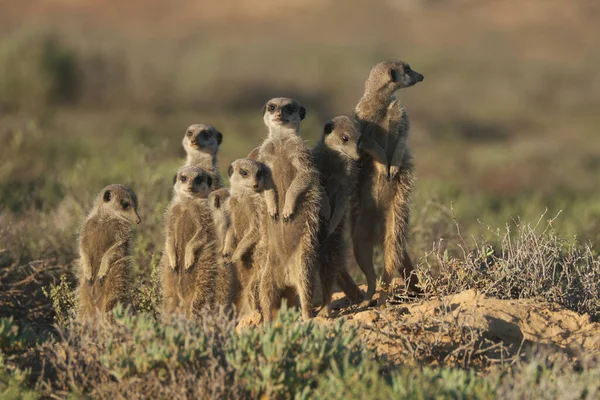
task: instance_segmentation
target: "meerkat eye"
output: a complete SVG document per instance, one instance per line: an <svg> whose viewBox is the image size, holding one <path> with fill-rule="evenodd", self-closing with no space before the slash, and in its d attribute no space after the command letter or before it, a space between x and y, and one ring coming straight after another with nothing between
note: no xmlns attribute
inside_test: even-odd
<svg viewBox="0 0 600 400"><path fill-rule="evenodd" d="M193 133L191 130L187 132L187 136L190 137L194 134Z"/></svg>
<svg viewBox="0 0 600 400"><path fill-rule="evenodd" d="M344 135L343 134L342 139L344 142L348 142L349 139L348 136Z"/></svg>
<svg viewBox="0 0 600 400"><path fill-rule="evenodd" d="M262 171L259 170L256 174L256 179L261 179L262 177Z"/></svg>
<svg viewBox="0 0 600 400"><path fill-rule="evenodd" d="M268 111L271 112L275 111L275 107L276 108L274 104L269 104L268 107Z"/></svg>
<svg viewBox="0 0 600 400"><path fill-rule="evenodd" d="M246 170L241 169L240 171L240 175L244 177L246 177L248 174Z"/></svg>
<svg viewBox="0 0 600 400"><path fill-rule="evenodd" d="M180 180L183 184L184 183L187 181L187 177L185 176L181 176Z"/></svg>
<svg viewBox="0 0 600 400"><path fill-rule="evenodd" d="M204 180L202 176L198 176L194 179L194 183L197 185L198 185L202 184Z"/></svg>
<svg viewBox="0 0 600 400"><path fill-rule="evenodd" d="M411 72L411 69L409 65L404 65L404 73L408 74L409 73Z"/></svg>
<svg viewBox="0 0 600 400"><path fill-rule="evenodd" d="M294 112L294 106L292 105L287 105L285 108L286 113L291 114L295 113Z"/></svg>
<svg viewBox="0 0 600 400"><path fill-rule="evenodd" d="M210 133L207 131L203 131L202 135L203 139L208 140L210 137Z"/></svg>
<svg viewBox="0 0 600 400"><path fill-rule="evenodd" d="M121 201L121 205L123 209L124 210L125 210L129 209L130 205L127 201Z"/></svg>

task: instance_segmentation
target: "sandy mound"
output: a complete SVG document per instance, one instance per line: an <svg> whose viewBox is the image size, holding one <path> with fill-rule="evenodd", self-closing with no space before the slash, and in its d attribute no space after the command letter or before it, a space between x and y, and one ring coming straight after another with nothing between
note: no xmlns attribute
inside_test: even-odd
<svg viewBox="0 0 600 400"><path fill-rule="evenodd" d="M334 294L334 305L338 310L338 318L344 319L356 329L362 339L381 356L392 362L404 362L418 360L431 364L477 365L477 359L483 368L522 356L533 346L555 350L572 358L578 358L583 352L588 356L600 357L600 323L593 323L587 315L581 315L552 303L529 299L521 300L501 300L488 297L471 289L456 295L405 304L391 304L382 309L369 307L351 306L342 293ZM254 315L241 320L238 329L260 324L260 316ZM320 324L334 323L335 319L314 318Z"/></svg>

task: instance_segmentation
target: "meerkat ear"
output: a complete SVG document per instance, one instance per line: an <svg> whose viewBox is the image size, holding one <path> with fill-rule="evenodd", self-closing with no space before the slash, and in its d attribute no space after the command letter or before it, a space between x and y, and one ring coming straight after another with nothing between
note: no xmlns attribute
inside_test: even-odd
<svg viewBox="0 0 600 400"><path fill-rule="evenodd" d="M390 78L392 82L396 82L397 76L397 72L394 68L390 68L389 71Z"/></svg>
<svg viewBox="0 0 600 400"><path fill-rule="evenodd" d="M228 168L228 176L230 179L233 173L233 166L231 163Z"/></svg>
<svg viewBox="0 0 600 400"><path fill-rule="evenodd" d="M223 136L221 132L217 131L217 144L219 145L221 144L223 140Z"/></svg>
<svg viewBox="0 0 600 400"><path fill-rule="evenodd" d="M112 195L110 190L106 190L104 193L103 198L105 202L109 202L111 199L111 197Z"/></svg>
<svg viewBox="0 0 600 400"><path fill-rule="evenodd" d="M176 182L177 180L177 175L176 173L173 177L173 186Z"/></svg>
<svg viewBox="0 0 600 400"><path fill-rule="evenodd" d="M213 204L215 208L220 208L221 204L221 199L219 195L214 195Z"/></svg>
<svg viewBox="0 0 600 400"><path fill-rule="evenodd" d="M267 102L263 105L262 110L262 116L263 114L263 117L266 112L268 102Z"/></svg>
<svg viewBox="0 0 600 400"><path fill-rule="evenodd" d="M213 180L211 176L207 176L207 184L210 188L212 186L212 182Z"/></svg>
<svg viewBox="0 0 600 400"><path fill-rule="evenodd" d="M325 124L324 129L324 134L326 135L330 134L333 130L333 121L329 121Z"/></svg>
<svg viewBox="0 0 600 400"><path fill-rule="evenodd" d="M299 114L302 121L304 119L306 115L306 111L305 107L301 106L300 106L299 110Z"/></svg>

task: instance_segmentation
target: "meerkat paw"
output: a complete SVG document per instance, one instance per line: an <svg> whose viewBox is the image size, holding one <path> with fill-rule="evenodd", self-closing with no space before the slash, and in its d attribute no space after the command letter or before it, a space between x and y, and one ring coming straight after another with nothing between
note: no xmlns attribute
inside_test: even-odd
<svg viewBox="0 0 600 400"><path fill-rule="evenodd" d="M286 223L292 222L291 221L293 217L295 211L288 209L288 207L285 207L282 216L282 221Z"/></svg>
<svg viewBox="0 0 600 400"><path fill-rule="evenodd" d="M276 206L269 206L268 204L267 208L267 212L273 221L277 221L279 217L279 214Z"/></svg>
<svg viewBox="0 0 600 400"><path fill-rule="evenodd" d="M187 270L191 268L194 265L195 261L195 257L193 253L191 252L187 252L185 256L184 267Z"/></svg>
<svg viewBox="0 0 600 400"><path fill-rule="evenodd" d="M391 181L395 179L399 172L399 167L395 166L391 166L389 169L388 174L388 178L387 176L388 181Z"/></svg>

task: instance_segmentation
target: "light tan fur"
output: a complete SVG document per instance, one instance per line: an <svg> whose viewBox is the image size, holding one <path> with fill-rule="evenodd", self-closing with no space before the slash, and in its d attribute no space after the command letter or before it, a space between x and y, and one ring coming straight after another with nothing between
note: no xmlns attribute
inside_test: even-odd
<svg viewBox="0 0 600 400"><path fill-rule="evenodd" d="M184 166L178 171L174 188L174 195L166 213L166 241L162 261L163 313L167 315L179 313L189 317L200 315L203 308L214 304L217 279L217 270L215 230L209 204L207 199L212 181L210 174L198 167Z"/></svg>
<svg viewBox="0 0 600 400"><path fill-rule="evenodd" d="M79 317L82 322L99 319L106 322L110 319L107 313L119 302L124 303L128 302L132 283L131 259L130 254L132 235L131 224L134 222L139 224L141 220L137 212L137 197L133 191L124 185L109 185L96 197L93 208L86 218L81 228L79 248L80 258L80 282L78 292L80 302Z"/></svg>
<svg viewBox="0 0 600 400"><path fill-rule="evenodd" d="M223 305L227 308L232 304L232 297L234 294L234 284L237 280L235 277L235 265L229 260L225 259L222 255L226 236L231 224L231 217L228 206L230 194L229 188L221 188L210 193L208 199L215 229L216 239L216 253L218 268L216 295L216 304Z"/></svg>
<svg viewBox="0 0 600 400"><path fill-rule="evenodd" d="M203 169L209 173L212 179L211 189L215 190L223 187L218 167L218 153L219 147L223 140L223 135L214 126L203 124L193 124L187 128L182 143L187 155L186 161L185 165L189 165L199 167Z"/></svg>
<svg viewBox="0 0 600 400"><path fill-rule="evenodd" d="M400 270L407 283L408 290L415 292L419 292L417 276L412 273L414 269L407 252L407 245L410 214L410 199L414 179L412 155L407 144L409 129L409 121L405 107L394 97L397 90L411 86L423 80L423 76L412 70L408 64L397 60L393 60L380 63L373 67L365 84L365 91L355 110L355 115L361 125L361 153L358 195L353 205L353 246L356 259L367 278L368 286L367 297L371 298L376 289L376 278L373 263L373 246L382 244L385 254L384 269L382 280L386 290L395 272ZM379 304L384 304L387 297L387 291L379 299Z"/></svg>
<svg viewBox="0 0 600 400"><path fill-rule="evenodd" d="M326 123L320 140L314 148L313 153L317 168L320 174L320 182L325 191L325 200L331 211L331 217L328 222L322 218L322 226L320 234L319 267L319 273L322 289L322 309L318 316L329 317L331 313L330 304L333 284L336 279L341 288L352 301L362 300L362 293L348 273L346 266L346 254L348 246L346 235L348 228L348 219L350 199L356 187L358 179L358 170L360 131L357 121L352 118L344 116L339 116Z"/></svg>
<svg viewBox="0 0 600 400"><path fill-rule="evenodd" d="M319 183L319 175L314 164L311 152L298 134L300 123L307 111L296 101L288 98L276 98L270 100L265 106L263 118L269 129L269 136L260 147L257 159L267 165L272 175L280 213L280 219L273 219L264 212L261 239L264 249L265 260L261 260L260 283L259 291L261 310L265 322L272 321L282 294L296 292L300 299L302 318L307 319L312 318L312 300L316 276L319 224L319 213L321 209L322 193Z"/></svg>
<svg viewBox="0 0 600 400"><path fill-rule="evenodd" d="M234 285L232 300L241 314L254 310L258 308L254 301L254 284L257 280L254 254L260 238L260 231L261 215L270 209L269 215L273 218L277 218L277 200L269 170L264 164L247 158L234 161L228 169L228 174L231 187L231 196L228 203L232 223L227 235L223 252L224 258L230 258L236 267L236 281Z"/></svg>

